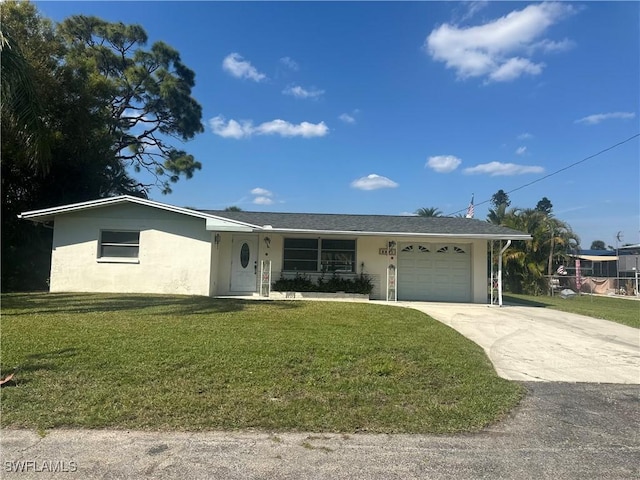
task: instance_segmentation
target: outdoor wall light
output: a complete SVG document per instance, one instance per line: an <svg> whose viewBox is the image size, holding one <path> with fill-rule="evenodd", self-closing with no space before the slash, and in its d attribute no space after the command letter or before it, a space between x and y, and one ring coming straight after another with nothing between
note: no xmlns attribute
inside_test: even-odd
<svg viewBox="0 0 640 480"><path fill-rule="evenodd" d="M214 237L214 243L216 247L218 247L221 241L221 237L219 233L216 233Z"/></svg>
<svg viewBox="0 0 640 480"><path fill-rule="evenodd" d="M394 241L389 241L388 244L388 248L390 249L394 249L396 246L396 242Z"/></svg>
<svg viewBox="0 0 640 480"><path fill-rule="evenodd" d="M264 237L264 242L267 248L271 248L270 247L271 240L270 237Z"/></svg>

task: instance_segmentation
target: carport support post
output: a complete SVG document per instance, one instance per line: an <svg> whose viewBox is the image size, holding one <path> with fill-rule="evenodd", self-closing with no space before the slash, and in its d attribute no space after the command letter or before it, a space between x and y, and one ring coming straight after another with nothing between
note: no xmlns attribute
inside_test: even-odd
<svg viewBox="0 0 640 480"><path fill-rule="evenodd" d="M507 240L507 242L504 247L500 251L498 261L498 304L501 308L503 306L502 285L502 271L503 255L506 250L511 244L511 240Z"/></svg>

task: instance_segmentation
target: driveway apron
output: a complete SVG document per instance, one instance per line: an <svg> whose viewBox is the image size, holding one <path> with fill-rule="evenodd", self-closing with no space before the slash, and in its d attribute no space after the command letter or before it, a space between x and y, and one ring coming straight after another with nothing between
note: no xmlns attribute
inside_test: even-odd
<svg viewBox="0 0 640 480"><path fill-rule="evenodd" d="M622 384L640 384L640 333L638 329L604 320L542 308L514 306L501 307L472 304L455 304L416 302L399 302L398 306L414 308L451 327L483 348L500 376L507 379L521 381L617 383Z"/></svg>

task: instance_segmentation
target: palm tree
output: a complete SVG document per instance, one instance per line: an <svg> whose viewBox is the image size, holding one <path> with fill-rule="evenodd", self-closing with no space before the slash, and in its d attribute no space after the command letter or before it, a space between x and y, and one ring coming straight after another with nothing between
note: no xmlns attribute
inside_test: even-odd
<svg viewBox="0 0 640 480"><path fill-rule="evenodd" d="M530 241L514 241L510 248L504 254L505 267L504 271L505 277L505 284L509 291L516 293L528 292L533 293L539 290L543 283L543 268L540 264L540 254L539 235L535 232L539 230L542 219L542 215L532 209L521 209L515 208L507 211L501 225L528 233L534 238Z"/></svg>
<svg viewBox="0 0 640 480"><path fill-rule="evenodd" d="M548 252L548 256L547 275L552 275L553 271L553 256L557 257L565 253L569 250L578 248L580 241L578 236L567 223L548 215L547 218L547 230L541 234L547 237L543 243Z"/></svg>
<svg viewBox="0 0 640 480"><path fill-rule="evenodd" d="M22 143L30 165L35 169L44 173L48 170L51 154L48 139L48 133L42 120L42 107L39 97L36 92L33 69L12 37L6 26L3 22L0 26L0 59L1 63L0 74L1 95L0 108L3 129L13 130Z"/></svg>
<svg viewBox="0 0 640 480"><path fill-rule="evenodd" d="M528 233L532 236L532 240L524 242L520 241L514 243L505 253L505 283L511 291L518 293L522 291L533 294L539 294L546 290L545 268L549 276L553 270L553 258L561 255L569 249L574 248L579 244L579 239L568 224L544 212L534 209L512 209L505 213L502 225Z"/></svg>
<svg viewBox="0 0 640 480"><path fill-rule="evenodd" d="M417 216L426 217L442 217L443 215L442 211L435 207L428 207L426 208L420 208L415 212Z"/></svg>
<svg viewBox="0 0 640 480"><path fill-rule="evenodd" d="M503 203L498 205L495 209L489 209L487 217L487 222L496 225L502 225L507 213L507 203Z"/></svg>

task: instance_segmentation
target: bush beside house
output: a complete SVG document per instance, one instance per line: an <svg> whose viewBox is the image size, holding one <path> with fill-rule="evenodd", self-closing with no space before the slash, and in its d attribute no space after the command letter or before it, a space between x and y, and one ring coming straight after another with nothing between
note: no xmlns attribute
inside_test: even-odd
<svg viewBox="0 0 640 480"><path fill-rule="evenodd" d="M317 282L313 282L310 278L305 275L296 274L295 278L286 278L282 277L272 284L272 290L276 291L295 292L311 292L334 293L339 292L369 295L372 291L374 286L370 278L366 274L361 274L354 278L349 278L341 277L335 274L327 280L322 276L317 279Z"/></svg>

